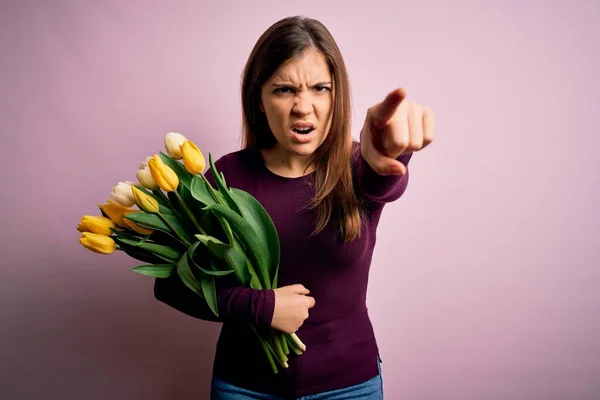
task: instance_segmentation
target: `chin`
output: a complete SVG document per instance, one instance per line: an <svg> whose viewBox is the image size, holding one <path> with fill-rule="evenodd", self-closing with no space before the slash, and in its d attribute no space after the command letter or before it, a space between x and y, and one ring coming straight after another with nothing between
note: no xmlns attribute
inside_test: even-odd
<svg viewBox="0 0 600 400"><path fill-rule="evenodd" d="M295 154L299 156L310 156L317 150L318 146L314 144L311 143L307 144L291 144L285 147L291 153Z"/></svg>

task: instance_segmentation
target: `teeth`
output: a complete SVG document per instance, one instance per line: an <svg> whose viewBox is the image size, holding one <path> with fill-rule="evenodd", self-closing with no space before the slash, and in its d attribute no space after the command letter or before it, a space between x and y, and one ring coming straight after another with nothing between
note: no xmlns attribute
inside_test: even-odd
<svg viewBox="0 0 600 400"><path fill-rule="evenodd" d="M297 128L293 130L297 131L296 132L305 134L310 132L314 129L312 128Z"/></svg>

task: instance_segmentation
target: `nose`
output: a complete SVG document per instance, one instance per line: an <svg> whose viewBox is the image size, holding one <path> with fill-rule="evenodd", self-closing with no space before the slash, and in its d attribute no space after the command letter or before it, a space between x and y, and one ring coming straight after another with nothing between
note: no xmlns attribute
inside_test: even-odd
<svg viewBox="0 0 600 400"><path fill-rule="evenodd" d="M312 111L312 105L309 99L306 99L301 96L296 96L294 105L292 109L293 114L303 115L307 115L311 113Z"/></svg>

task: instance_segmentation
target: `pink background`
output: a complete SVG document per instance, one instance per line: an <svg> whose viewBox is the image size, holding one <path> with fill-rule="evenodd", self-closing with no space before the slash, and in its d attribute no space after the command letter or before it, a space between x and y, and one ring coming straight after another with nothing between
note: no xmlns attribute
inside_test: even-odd
<svg viewBox="0 0 600 400"><path fill-rule="evenodd" d="M113 184L132 178L141 159L161 149L166 131L183 132L216 157L238 149L240 128L239 84L242 67L256 39L273 21L300 13L320 19L331 30L343 52L350 73L354 100L354 136L358 135L367 108L398 86L405 87L411 100L433 107L438 121L437 142L413 158L411 183L404 197L385 210L371 276L368 302L382 352L386 398L418 400L600 399L600 229L598 164L600 3L593 1L464 2L393 2L257 1L253 2L145 1L39 1L3 1L0 10L0 179L2 183L0 299L0 384L3 399L206 399L218 325L190 318L154 300L152 279L127 271L139 263L120 254L106 257L88 252L78 244L76 225L81 215L98 213L95 205L106 200Z"/></svg>

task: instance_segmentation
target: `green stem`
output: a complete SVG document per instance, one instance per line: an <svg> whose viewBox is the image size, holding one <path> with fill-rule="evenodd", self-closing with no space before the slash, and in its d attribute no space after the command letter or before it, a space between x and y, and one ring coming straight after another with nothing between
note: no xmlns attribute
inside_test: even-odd
<svg viewBox="0 0 600 400"><path fill-rule="evenodd" d="M289 349L285 333L281 332L280 337L280 341L282 345L284 354L288 355L289 353Z"/></svg>
<svg viewBox="0 0 600 400"><path fill-rule="evenodd" d="M177 198L181 204L183 208L196 227L200 232L201 234L206 235L207 235L205 231L200 225L191 211L187 206L184 201L181 197L179 193L175 190L174 192Z"/></svg>
<svg viewBox="0 0 600 400"><path fill-rule="evenodd" d="M170 200L166 195L161 189L159 189L154 192L157 192L162 199L168 204L170 204ZM177 212L174 208L173 211L177 213Z"/></svg>
<svg viewBox="0 0 600 400"><path fill-rule="evenodd" d="M298 346L300 350L305 351L306 351L306 347L305 345L294 332L290 336L294 343Z"/></svg>
<svg viewBox="0 0 600 400"><path fill-rule="evenodd" d="M217 203L224 205L226 205L226 204L223 198L221 197L219 192L213 187L204 174L199 174L206 183L210 191L212 196Z"/></svg>
<svg viewBox="0 0 600 400"><path fill-rule="evenodd" d="M290 350L294 352L296 355L300 355L304 352L302 350L294 340L291 336L290 334L285 334L284 337L285 341L288 345Z"/></svg>
<svg viewBox="0 0 600 400"><path fill-rule="evenodd" d="M175 215L182 219L183 219L183 217L179 211L175 208L172 206L172 202L171 201L159 187L158 189L154 190L151 191L154 196L159 197L167 204L163 206L163 204L159 202L159 207L161 208L163 207L167 209Z"/></svg>
<svg viewBox="0 0 600 400"><path fill-rule="evenodd" d="M267 344L268 344L270 349L277 360L282 367L287 368L288 366L287 361L287 357L280 352L281 346L277 342L277 338L274 333L267 333L266 336L267 340Z"/></svg>
<svg viewBox="0 0 600 400"><path fill-rule="evenodd" d="M288 355L284 354L283 347L280 340L280 336L277 332L273 332L271 335L278 357L282 363L283 366L286 367L288 366L287 361L287 356Z"/></svg>
<svg viewBox="0 0 600 400"><path fill-rule="evenodd" d="M167 219L159 212L156 213L165 223L179 238L186 246L191 246L191 243L179 233Z"/></svg>
<svg viewBox="0 0 600 400"><path fill-rule="evenodd" d="M274 374L276 374L279 372L272 355L270 350L269 349L267 341L260 335L254 326L250 326L255 333L262 346L265 353L267 357L269 364L271 367Z"/></svg>

